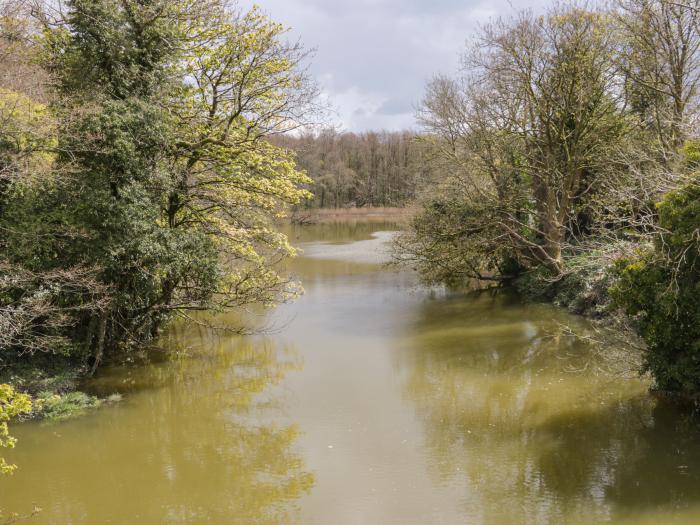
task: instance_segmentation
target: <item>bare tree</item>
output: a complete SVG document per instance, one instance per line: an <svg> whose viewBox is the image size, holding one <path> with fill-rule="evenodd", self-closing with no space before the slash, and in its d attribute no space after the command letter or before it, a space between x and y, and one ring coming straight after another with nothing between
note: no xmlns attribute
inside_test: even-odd
<svg viewBox="0 0 700 525"><path fill-rule="evenodd" d="M414 200L424 182L432 178L431 164L427 161L431 151L421 135L411 132L391 132L339 133L331 129L326 129L317 134L309 133L293 136L276 137L274 143L295 151L299 167L305 171L314 182L309 188L315 195L314 201L306 204L313 207L328 208L375 206L403 206Z"/></svg>
<svg viewBox="0 0 700 525"><path fill-rule="evenodd" d="M621 33L619 61L626 80L625 87L628 102L632 110L638 114L648 128L652 131L664 158L668 161L672 160L685 139L695 133L697 124L697 100L700 81L700 4L695 0L681 3L668 0L619 0L614 16Z"/></svg>
<svg viewBox="0 0 700 525"><path fill-rule="evenodd" d="M455 81L439 77L431 83L419 117L427 128L440 139L444 158L453 166L454 182L469 200L488 211L489 228L484 229L483 221L477 233L489 232L488 239L481 239L495 249L506 244L523 265L546 265L556 276L563 271L562 252L565 240L579 221L580 206L593 186L608 152L618 141L624 129L619 92L619 76L613 57L616 42L604 14L573 7L557 7L540 18L525 12L514 20L500 20L484 29L475 47L463 56L463 76Z"/></svg>

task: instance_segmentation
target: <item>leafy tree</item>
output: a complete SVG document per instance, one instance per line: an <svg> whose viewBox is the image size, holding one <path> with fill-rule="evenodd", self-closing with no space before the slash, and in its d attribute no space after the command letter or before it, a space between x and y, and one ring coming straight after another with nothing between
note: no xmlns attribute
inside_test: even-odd
<svg viewBox="0 0 700 525"><path fill-rule="evenodd" d="M653 246L642 250L636 258L626 258L618 261L615 270L619 279L612 292L616 302L637 319L640 331L648 346L645 356L645 369L651 372L659 389L691 396L696 399L700 391L700 180L696 178L685 186L669 193L658 205L660 233L655 239Z"/></svg>
<svg viewBox="0 0 700 525"><path fill-rule="evenodd" d="M174 183L168 194L166 209L168 227L176 235L203 238L211 247L219 278L194 286L173 275L165 281L164 292L166 307L194 309L231 308L255 302L269 304L278 298L294 296L295 287L273 269L276 262L295 253L285 236L275 231L272 220L282 215L288 206L296 205L311 195L300 187L310 180L296 168L292 153L271 144L270 138L301 127L313 110L317 89L300 67L307 55L299 43L284 43L285 27L271 21L256 8L246 13L219 13L220 21L209 10L204 30L191 45L186 57L185 78L169 108L175 118L176 146L171 158ZM200 261L202 252L193 251Z"/></svg>
<svg viewBox="0 0 700 525"><path fill-rule="evenodd" d="M499 20L481 32L477 46L463 57L464 75L456 79L438 77L429 84L419 118L433 137L437 156L447 174L439 192L438 202L461 200L465 203L457 208L470 210L461 226L457 226L464 248L472 253L464 273L478 280L487 275L497 278L503 267L510 270L503 276L510 279L512 270L545 267L556 278L564 272L563 252L568 244L587 227L586 209L592 190L606 173L611 153L619 146L629 126L617 88L616 66L613 57L616 44L609 18L603 13L567 6L552 9L541 18L525 12L512 20ZM442 232L416 226L404 244L409 252L431 244L444 247ZM439 249L418 256L426 268L439 267ZM433 216L437 210L454 211L454 206L441 207L428 200L426 215ZM436 225L452 221L448 215Z"/></svg>
<svg viewBox="0 0 700 525"><path fill-rule="evenodd" d="M32 407L30 399L27 395L16 392L10 385L0 384L0 448L14 447L16 443L16 439L9 435L8 422L11 418L30 412ZM0 456L0 474L10 474L15 470L16 466L7 464L4 459Z"/></svg>
<svg viewBox="0 0 700 525"><path fill-rule="evenodd" d="M153 338L166 320L193 310L226 309L257 302L269 304L296 294L298 287L274 271L276 261L295 253L284 236L275 230L274 220L310 194L301 188L309 180L296 169L291 153L270 143L270 137L302 126L314 108L316 89L302 68L307 55L300 44L285 42L286 30L255 9L248 12L232 11L224 0L98 0L69 0L65 12L52 13L50 2L39 16L42 30L27 34L28 46L42 45L35 57L47 72L47 102L11 115L21 133L3 135L3 173L22 173L3 189L2 228L5 263L0 289L12 336L0 340L4 352L62 351L91 364L93 372L108 352L120 351ZM46 140L32 140L24 121L42 113ZM4 92L0 112L8 108L12 98ZM25 159L43 163L40 169L31 168Z"/></svg>
<svg viewBox="0 0 700 525"><path fill-rule="evenodd" d="M62 238L67 232L45 223L39 228L43 218L32 213L31 203L40 195L59 181L51 168L55 159L56 123L46 101L44 86L46 75L36 64L38 50L31 40L36 30L24 9L24 2L6 2L0 12L0 168L0 361L9 361L18 355L45 352L61 353L71 347L67 332L76 324L76 315L96 308L101 288L90 268L64 267L46 271L36 264L35 256L47 244L46 240ZM82 301L70 303L65 300L66 295L81 295Z"/></svg>
<svg viewBox="0 0 700 525"><path fill-rule="evenodd" d="M29 396L18 392L11 386L5 384L0 384L0 448L13 448L18 441L9 434L8 423L11 419L21 415L30 413L32 409L32 404ZM4 525L8 525L22 519L31 517L37 514L41 510L36 507L30 515L22 516L15 513L5 514L0 508L0 522ZM16 465L8 464L4 458L0 457L0 476L12 474L16 469Z"/></svg>

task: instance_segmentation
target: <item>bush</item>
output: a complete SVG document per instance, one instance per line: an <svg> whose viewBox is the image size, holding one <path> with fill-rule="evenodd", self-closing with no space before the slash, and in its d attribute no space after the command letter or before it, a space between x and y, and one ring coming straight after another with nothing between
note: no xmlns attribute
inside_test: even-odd
<svg viewBox="0 0 700 525"><path fill-rule="evenodd" d="M522 296L532 301L546 301L566 309L575 314L598 318L605 316L609 313L609 308L611 301L609 290L613 280L613 276L608 270L609 262L605 254L588 253L584 256L568 257L562 276L554 277L549 270L541 266L520 276L515 282L515 287Z"/></svg>
<svg viewBox="0 0 700 525"><path fill-rule="evenodd" d="M659 389L697 399L700 393L700 180L696 180L690 184L669 194L657 205L661 231L653 248L639 251L637 257L618 261L612 272L620 279L611 290L615 303L635 317L641 334L648 346L645 357L645 370L652 374Z"/></svg>
<svg viewBox="0 0 700 525"><path fill-rule="evenodd" d="M32 406L29 396L18 392L12 387L6 384L0 384L0 448L7 447L11 448L15 446L16 440L9 434L8 423L9 420L22 414L26 414L31 410ZM4 459L0 456L0 474L8 474L14 472L15 466L6 463Z"/></svg>
<svg viewBox="0 0 700 525"><path fill-rule="evenodd" d="M89 409L98 407L101 403L99 399L81 392L73 392L66 394L56 394L52 392L41 392L35 401L36 411L36 415L45 419L60 420L69 418L83 413Z"/></svg>

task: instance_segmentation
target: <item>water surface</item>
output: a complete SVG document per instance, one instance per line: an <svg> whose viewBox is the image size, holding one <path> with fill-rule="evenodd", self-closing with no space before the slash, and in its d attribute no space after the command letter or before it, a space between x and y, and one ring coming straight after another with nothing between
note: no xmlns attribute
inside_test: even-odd
<svg viewBox="0 0 700 525"><path fill-rule="evenodd" d="M260 323L268 332L255 336L234 336L198 326L175 325L158 345L169 352L152 352L150 364L105 369L89 387L100 394L123 393L125 401L67 422L14 425L19 447L5 455L21 467L13 477L0 480L0 508L24 512L36 504L44 510L28 523L65 525L130 524L315 524L320 525L391 524L693 524L700 523L700 432L696 423L656 401L647 393L648 383L609 364L606 354L617 355L620 350L573 337L568 333L595 334L587 322L545 305L524 305L502 294L458 294L419 286L411 273L382 266L391 223L326 223L290 231L293 241L305 250L290 270L305 283L305 296L270 313Z"/></svg>

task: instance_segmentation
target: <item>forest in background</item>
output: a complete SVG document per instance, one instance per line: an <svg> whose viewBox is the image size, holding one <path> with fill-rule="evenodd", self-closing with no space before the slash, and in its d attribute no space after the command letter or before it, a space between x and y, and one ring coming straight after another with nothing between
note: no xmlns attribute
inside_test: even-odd
<svg viewBox="0 0 700 525"><path fill-rule="evenodd" d="M306 188L313 193L313 198L302 202L300 208L401 207L414 202L420 191L431 178L435 167L430 158L431 149L419 134L410 131L396 132L367 132L363 133L337 132L331 128L317 133L305 133L297 136L287 135L274 137L275 144L292 150L295 154L298 168L304 171L313 182Z"/></svg>

